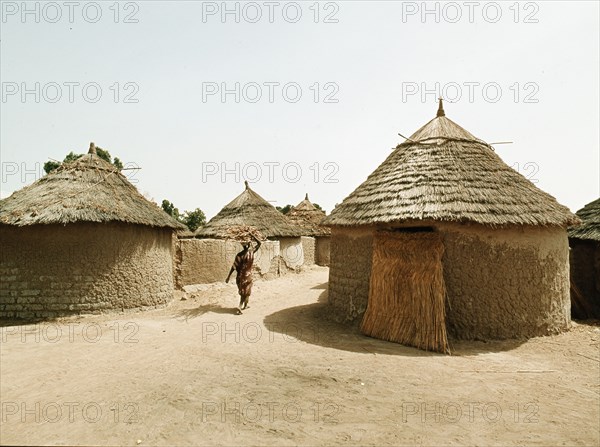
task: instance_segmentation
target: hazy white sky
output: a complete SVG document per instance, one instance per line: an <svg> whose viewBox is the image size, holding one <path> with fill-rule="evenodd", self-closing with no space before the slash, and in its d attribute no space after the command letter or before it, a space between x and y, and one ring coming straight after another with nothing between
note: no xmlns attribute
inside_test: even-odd
<svg viewBox="0 0 600 447"><path fill-rule="evenodd" d="M34 181L49 158L62 159L68 151L85 152L91 140L138 170L125 171L143 194L159 203L166 197L182 210L201 207L209 218L242 191L245 176L259 194L276 205L297 204L308 191L310 198L329 211L361 183L403 138L435 116L438 94L446 97L446 115L486 142L514 141L495 147L502 159L575 211L600 195L599 162L599 2L290 2L158 2L27 2L2 2L1 41L1 127L2 197Z"/></svg>

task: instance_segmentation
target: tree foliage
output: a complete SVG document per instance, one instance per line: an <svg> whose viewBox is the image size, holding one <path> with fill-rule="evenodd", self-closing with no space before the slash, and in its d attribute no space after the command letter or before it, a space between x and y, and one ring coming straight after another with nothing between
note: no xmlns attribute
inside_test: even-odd
<svg viewBox="0 0 600 447"><path fill-rule="evenodd" d="M172 217L177 220L181 219L180 218L180 214L179 211L172 202L169 201L165 199L162 202L161 206L164 211Z"/></svg>
<svg viewBox="0 0 600 447"><path fill-rule="evenodd" d="M51 160L44 163L44 169L47 174L60 167L62 163L68 163L77 160L85 154L77 154L71 151L64 157L63 162L59 162ZM113 161L111 154L108 151L96 146L96 152L98 156L109 163L113 164L118 170L122 170L124 166L120 159L116 156Z"/></svg>
<svg viewBox="0 0 600 447"><path fill-rule="evenodd" d="M200 227L206 224L206 217L204 213L200 208L197 208L193 211L186 211L183 216L183 223L188 227L190 231L194 232Z"/></svg>
<svg viewBox="0 0 600 447"><path fill-rule="evenodd" d="M56 169L59 167L60 167L61 163L56 161L50 160L46 162L45 162L43 167L45 172L47 173L47 174Z"/></svg>
<svg viewBox="0 0 600 447"><path fill-rule="evenodd" d="M294 206L289 204L282 207L277 206L276 209L285 215L289 213L293 207ZM321 206L316 203L313 203L314 206L318 209L324 212L324 211Z"/></svg>
<svg viewBox="0 0 600 447"><path fill-rule="evenodd" d="M206 224L206 217L203 211L199 207L192 211L185 211L183 214L179 212L178 208L176 208L174 204L168 200L164 199L162 202L161 206L164 211L172 217L181 223L187 226L190 231L194 232L200 227Z"/></svg>
<svg viewBox="0 0 600 447"><path fill-rule="evenodd" d="M293 208L293 205L289 204L288 204L283 207L276 207L276 209L285 215L286 214Z"/></svg>

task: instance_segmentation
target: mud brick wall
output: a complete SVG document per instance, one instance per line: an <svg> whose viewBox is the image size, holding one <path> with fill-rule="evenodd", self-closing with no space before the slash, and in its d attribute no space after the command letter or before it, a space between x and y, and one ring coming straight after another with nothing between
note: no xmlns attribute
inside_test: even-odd
<svg viewBox="0 0 600 447"><path fill-rule="evenodd" d="M165 304L172 299L174 287L173 276L172 231L122 223L77 223L65 225L40 225L25 227L0 226L0 316L22 318L48 318L81 313L95 313L115 309L126 309Z"/></svg>
<svg viewBox="0 0 600 447"><path fill-rule="evenodd" d="M322 266L330 266L330 237L317 237L316 240L315 259L315 264Z"/></svg>
<svg viewBox="0 0 600 447"><path fill-rule="evenodd" d="M311 237L306 237L301 237L304 257L304 265L310 266L315 264L315 255L316 255L315 251L316 247L315 238Z"/></svg>
<svg viewBox="0 0 600 447"><path fill-rule="evenodd" d="M494 229L474 224L457 224L434 222L417 222L418 226L429 226L442 234L445 250L442 260L447 297L447 327L451 337L463 339L493 339L526 338L557 333L568 329L570 325L569 254L566 231L562 228L516 227ZM334 317L339 321L361 321L367 306L371 271L373 231L378 229L355 229L333 228L331 240L331 253L329 283L329 301Z"/></svg>
<svg viewBox="0 0 600 447"><path fill-rule="evenodd" d="M570 326L569 255L566 231L560 228L523 227L490 229L479 225L459 225L445 224L439 226L444 238L445 251L443 259L444 278L448 295L447 326L450 334L455 338L468 339L493 339L526 338L557 333L566 330Z"/></svg>
<svg viewBox="0 0 600 447"><path fill-rule="evenodd" d="M304 263L304 254L302 241L301 237L297 237L293 238L279 238L280 254L284 265L280 269L282 273L285 265L288 269L297 271Z"/></svg>
<svg viewBox="0 0 600 447"><path fill-rule="evenodd" d="M177 243L176 260L177 284L180 288L187 285L212 283L225 281L237 253L243 249L238 242L215 239L179 239ZM278 276L280 254L279 241L264 241L255 256L254 270L258 275L266 279Z"/></svg>

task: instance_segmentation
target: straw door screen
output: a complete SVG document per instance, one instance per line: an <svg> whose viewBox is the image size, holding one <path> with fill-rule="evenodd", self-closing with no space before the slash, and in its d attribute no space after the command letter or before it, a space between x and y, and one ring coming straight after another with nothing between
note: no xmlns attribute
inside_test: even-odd
<svg viewBox="0 0 600 447"><path fill-rule="evenodd" d="M445 320L445 298L446 294L441 260L445 248L438 233L432 232L411 233L379 232L374 238L373 257L368 304L361 326L361 331L366 335L415 347L425 350L449 353Z"/></svg>

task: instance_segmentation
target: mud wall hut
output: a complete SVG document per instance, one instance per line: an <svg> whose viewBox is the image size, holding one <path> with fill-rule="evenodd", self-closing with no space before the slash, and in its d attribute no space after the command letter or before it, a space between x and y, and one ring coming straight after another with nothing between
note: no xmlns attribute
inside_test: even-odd
<svg viewBox="0 0 600 447"><path fill-rule="evenodd" d="M258 229L269 240L265 241L255 256L254 271L262 277L267 279L299 269L305 263L301 237L301 231L274 207L249 187L246 181L244 191L227 205L204 226L198 229L195 234L195 239L178 240L178 286L223 281L228 273L236 254L241 250L240 244L228 240L228 229L237 225L249 225Z"/></svg>
<svg viewBox="0 0 600 447"><path fill-rule="evenodd" d="M67 163L0 202L0 275L2 279L0 290L0 314L4 317L29 318L49 318L73 314L161 305L171 300L174 291L172 237L179 224L154 204L143 197L114 166L97 156L92 143L89 153L71 163Z"/></svg>
<svg viewBox="0 0 600 447"><path fill-rule="evenodd" d="M570 261L572 318L580 319L600 319L600 198L587 205L576 213L583 224L569 228Z"/></svg>
<svg viewBox="0 0 600 447"><path fill-rule="evenodd" d="M186 285L199 284L206 284L225 281L230 268L237 253L242 249L238 242L221 239L208 238L204 239L178 239L176 251L177 288L181 288ZM254 267L254 272L264 279L271 279L279 276L280 250L279 241L267 241L262 243L261 247L255 256Z"/></svg>
<svg viewBox="0 0 600 447"><path fill-rule="evenodd" d="M309 199L308 194L306 194L305 199L296 206L291 209L286 216L297 226L301 229L303 238L302 238L304 250L304 261L305 265L315 264L325 266L329 266L330 248L330 239L331 231L328 227L321 225L326 216L325 212L317 208Z"/></svg>
<svg viewBox="0 0 600 447"><path fill-rule="evenodd" d="M558 332L569 328L570 315L568 248L566 226L579 221L570 211L503 162L490 145L479 139L446 117L440 100L437 116L396 147L384 162L325 219L332 229L329 301L339 320L360 320L363 332L373 336L435 351L448 352L447 334L463 339L498 339L528 337Z"/></svg>

